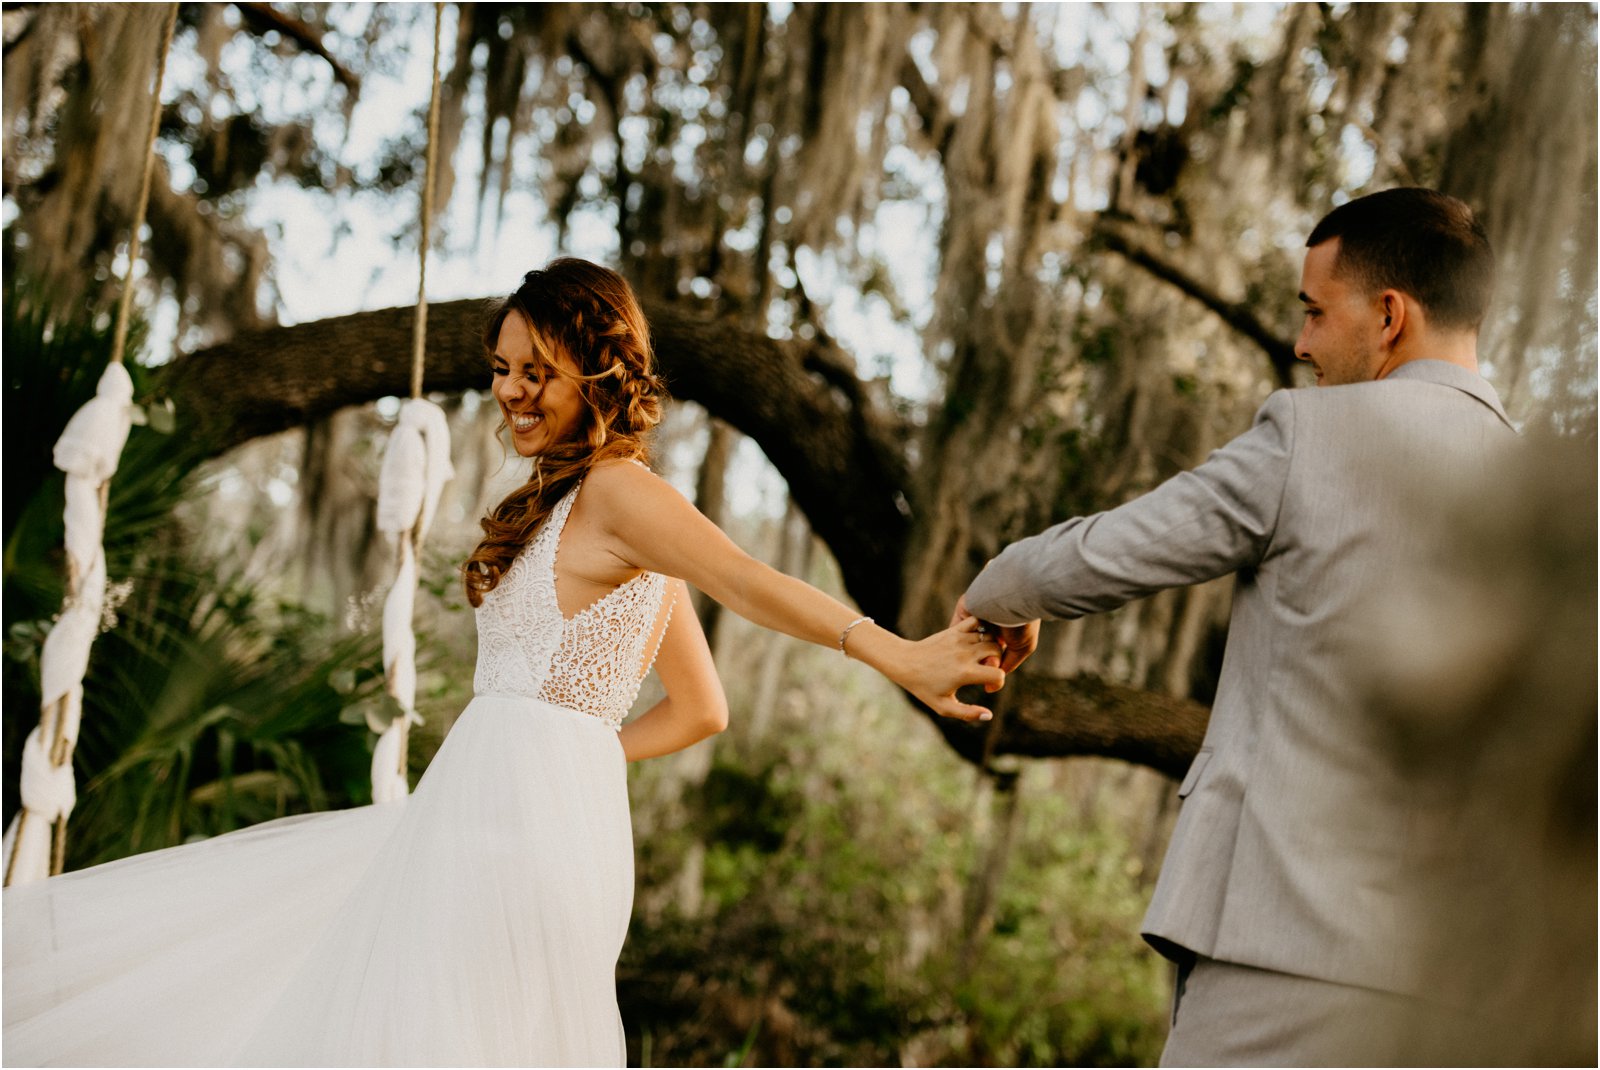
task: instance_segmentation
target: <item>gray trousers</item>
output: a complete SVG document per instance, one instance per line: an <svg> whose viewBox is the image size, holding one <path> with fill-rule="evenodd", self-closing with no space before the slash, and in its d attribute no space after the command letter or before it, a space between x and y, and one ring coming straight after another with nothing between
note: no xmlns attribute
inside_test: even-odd
<svg viewBox="0 0 1600 1070"><path fill-rule="evenodd" d="M1161 1066L1389 1066L1431 1061L1430 1056L1439 1053L1422 1038L1448 1036L1449 1025L1436 1010L1413 998L1198 957L1191 965L1180 966L1174 998L1172 1030L1161 1058Z"/></svg>

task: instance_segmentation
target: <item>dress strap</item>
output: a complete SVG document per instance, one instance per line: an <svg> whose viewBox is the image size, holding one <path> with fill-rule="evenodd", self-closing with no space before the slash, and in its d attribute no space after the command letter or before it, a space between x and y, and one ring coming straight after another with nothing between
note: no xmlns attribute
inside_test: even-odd
<svg viewBox="0 0 1600 1070"><path fill-rule="evenodd" d="M546 523L559 535L560 531L564 529L565 524L575 502L583 481L580 477L552 510Z"/></svg>
<svg viewBox="0 0 1600 1070"><path fill-rule="evenodd" d="M549 567L553 571L555 558L560 539L582 483L580 478L555 505L540 526L528 548L531 554Z"/></svg>
<svg viewBox="0 0 1600 1070"><path fill-rule="evenodd" d="M564 529L574 505L582 483L581 477L551 510L541 528L539 536L542 541L541 553L539 558L548 577L551 604L558 617L562 617L555 591L557 558Z"/></svg>
<svg viewBox="0 0 1600 1070"><path fill-rule="evenodd" d="M648 673L655 663L669 625L676 600L676 589L670 577L660 576L661 584L663 590L662 605L658 608L654 624L652 640L647 649L648 657L640 674L641 678Z"/></svg>

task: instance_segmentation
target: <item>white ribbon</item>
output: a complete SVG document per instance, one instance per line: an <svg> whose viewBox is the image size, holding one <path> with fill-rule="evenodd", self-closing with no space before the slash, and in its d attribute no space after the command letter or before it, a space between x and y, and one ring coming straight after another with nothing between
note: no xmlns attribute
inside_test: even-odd
<svg viewBox="0 0 1600 1070"><path fill-rule="evenodd" d="M31 815L49 822L68 816L74 807L76 800L75 784L70 762L57 767L50 760L49 741L44 738L41 728L36 727L29 733L23 748L20 786L23 793L34 799L37 804L28 806Z"/></svg>
<svg viewBox="0 0 1600 1070"><path fill-rule="evenodd" d="M54 461L59 470L91 480L96 488L114 474L131 427L134 388L127 371L119 362L107 365L97 386L97 394L72 416L54 447Z"/></svg>
<svg viewBox="0 0 1600 1070"><path fill-rule="evenodd" d="M402 712L381 731L374 751L371 770L374 802L384 802L404 798L409 791L405 770L405 745L410 725L423 723L415 708L416 676L413 620L419 567L417 553L435 514L445 484L453 475L447 419L441 407L420 398L406 401L389 441L380 473L376 523L380 531L399 536L400 557L396 577L385 600L382 632L385 687Z"/></svg>
<svg viewBox="0 0 1600 1070"><path fill-rule="evenodd" d="M371 771L374 803L382 803L396 801L407 797L409 786L402 762L402 718L398 718L380 736L374 751Z"/></svg>
<svg viewBox="0 0 1600 1070"><path fill-rule="evenodd" d="M5 833L3 847L4 857L10 862L10 884L19 885L42 880L49 876L51 848L52 824L22 808L13 818ZM25 824L23 815L29 815Z"/></svg>
<svg viewBox="0 0 1600 1070"><path fill-rule="evenodd" d="M59 707L59 736L65 741L63 764L51 761L50 744L36 727L29 735L23 749L20 791L22 808L6 833L5 856L11 861L10 884L28 883L49 876L51 846L50 825L71 813L76 797L71 755L78 733L82 708L82 685L92 644L101 624L106 582L100 489L115 472L132 424L133 383L121 363L110 363L99 380L96 394L72 416L53 448L53 460L66 475L65 530L64 541L76 587L45 640L41 654L41 707L45 712Z"/></svg>
<svg viewBox="0 0 1600 1070"><path fill-rule="evenodd" d="M388 534L400 534L412 528L418 517L426 491L426 447L420 432L403 421L392 431L385 453L379 479L376 524L379 530Z"/></svg>
<svg viewBox="0 0 1600 1070"><path fill-rule="evenodd" d="M104 516L101 511L100 490L103 481L94 477L68 472L65 482L65 547L81 577L92 561L99 555L103 541ZM88 589L80 582L80 594Z"/></svg>
<svg viewBox="0 0 1600 1070"><path fill-rule="evenodd" d="M422 432L427 451L427 474L426 491L418 519L417 540L419 546L429 533L445 484L454 476L448 422L445 414L439 406L422 399L414 399L402 410L401 421L413 420Z"/></svg>
<svg viewBox="0 0 1600 1070"><path fill-rule="evenodd" d="M57 767L50 759L49 744L39 727L34 727L23 744L20 787L22 798L29 800L13 819L6 832L3 848L5 858L11 861L10 879L13 886L45 879L50 875L52 836L52 824L69 815L76 803L76 791L71 761ZM74 717L72 727L75 733L76 721Z"/></svg>
<svg viewBox="0 0 1600 1070"><path fill-rule="evenodd" d="M91 647L101 621L100 599L81 598L67 605L45 639L41 656L41 704L46 709L83 682Z"/></svg>
<svg viewBox="0 0 1600 1070"><path fill-rule="evenodd" d="M380 474L376 524L381 532L397 534L416 528L419 543L426 537L444 487L454 474L450 456L450 437L446 415L438 405L424 399L409 399L402 407L398 423L389 440Z"/></svg>
<svg viewBox="0 0 1600 1070"><path fill-rule="evenodd" d="M386 598L383 614L383 661L386 679L386 689L404 710L413 709L415 702L415 638L413 628L413 617L417 572L416 562L409 539L401 539L401 560L395 580Z"/></svg>

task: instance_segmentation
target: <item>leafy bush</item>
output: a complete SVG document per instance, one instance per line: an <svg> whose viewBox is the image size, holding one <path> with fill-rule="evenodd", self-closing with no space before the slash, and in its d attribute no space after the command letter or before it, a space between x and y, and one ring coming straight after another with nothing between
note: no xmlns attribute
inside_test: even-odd
<svg viewBox="0 0 1600 1070"><path fill-rule="evenodd" d="M1086 825L1069 799L1047 789L1048 768L1029 769L1022 779L1016 835L994 912L994 929L965 961L967 899L991 832L975 772L955 758L930 729L920 729L898 693L862 669L819 650L793 648L783 723L754 741L743 726L741 682L756 676L734 657L721 659L735 718L701 787L690 783L678 822L652 828L654 814L639 811L639 898L654 901L682 885L684 859L703 849L701 915L637 910L618 979L632 1060L660 1065L1153 1065L1164 1037L1169 984L1167 967L1136 935L1147 897L1130 832L1109 815ZM635 798L650 798L661 771L647 762L634 773ZM721 648L777 657L768 642L750 634Z"/></svg>

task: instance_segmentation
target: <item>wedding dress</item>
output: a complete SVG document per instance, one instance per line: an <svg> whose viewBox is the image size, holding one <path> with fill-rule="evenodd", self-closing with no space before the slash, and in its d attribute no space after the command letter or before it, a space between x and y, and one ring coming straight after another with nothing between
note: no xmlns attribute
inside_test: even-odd
<svg viewBox="0 0 1600 1070"><path fill-rule="evenodd" d="M632 910L633 863L624 756L616 732L651 664L672 608L663 575L643 573L568 620L560 612L553 578L560 537L579 488L574 486L479 607L475 692L409 800L348 810L292 817L9 890L4 895L4 1053L6 1065L620 1065L626 1060L613 974Z"/></svg>

